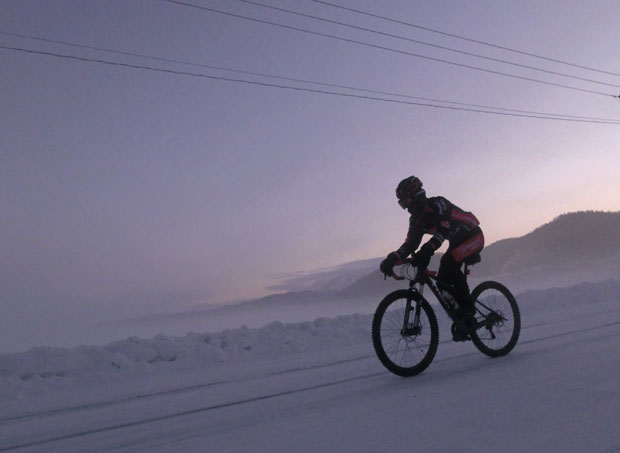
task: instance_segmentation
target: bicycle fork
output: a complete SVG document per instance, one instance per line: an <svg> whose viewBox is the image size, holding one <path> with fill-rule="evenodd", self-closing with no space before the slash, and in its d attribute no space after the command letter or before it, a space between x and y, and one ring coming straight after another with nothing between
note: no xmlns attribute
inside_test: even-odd
<svg viewBox="0 0 620 453"><path fill-rule="evenodd" d="M402 325L401 335L406 337L418 335L420 334L420 316L421 304L414 300L414 298L408 295L407 299L403 321L403 327ZM413 322L409 321L413 311ZM415 302L415 305L412 303Z"/></svg>

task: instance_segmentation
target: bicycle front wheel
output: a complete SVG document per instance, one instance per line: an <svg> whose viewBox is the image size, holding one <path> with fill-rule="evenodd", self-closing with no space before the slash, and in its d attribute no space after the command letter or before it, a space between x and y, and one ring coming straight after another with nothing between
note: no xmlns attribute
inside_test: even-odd
<svg viewBox="0 0 620 453"><path fill-rule="evenodd" d="M475 313L477 327L471 336L474 344L479 351L491 357L497 357L506 355L514 348L519 338L521 325L520 311L513 295L504 285L493 281L489 281L479 284L472 292L472 298L475 302L476 314Z"/></svg>
<svg viewBox="0 0 620 453"><path fill-rule="evenodd" d="M398 290L385 297L379 305L373 317L372 330L373 345L380 361L388 370L397 375L406 377L418 374L430 365L437 351L439 336L438 326L436 316L427 301L420 297L418 301L414 300L411 291L405 290Z"/></svg>

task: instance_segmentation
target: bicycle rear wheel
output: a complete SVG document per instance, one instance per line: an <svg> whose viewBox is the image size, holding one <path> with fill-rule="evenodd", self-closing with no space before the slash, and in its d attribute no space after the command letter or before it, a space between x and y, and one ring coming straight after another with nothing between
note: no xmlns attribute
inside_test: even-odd
<svg viewBox="0 0 620 453"><path fill-rule="evenodd" d="M412 292L407 290L398 290L386 296L378 306L373 318L372 329L373 346L380 361L388 370L397 375L406 377L418 374L430 365L436 353L438 345L439 333L436 316L427 301L422 298L417 301L412 298ZM408 319L406 319L408 306L412 308L409 313Z"/></svg>
<svg viewBox="0 0 620 453"><path fill-rule="evenodd" d="M520 311L513 295L504 285L493 281L489 281L479 284L472 292L472 298L475 302L477 328L471 335L473 343L479 351L491 357L497 357L506 355L514 348L519 338L521 325Z"/></svg>

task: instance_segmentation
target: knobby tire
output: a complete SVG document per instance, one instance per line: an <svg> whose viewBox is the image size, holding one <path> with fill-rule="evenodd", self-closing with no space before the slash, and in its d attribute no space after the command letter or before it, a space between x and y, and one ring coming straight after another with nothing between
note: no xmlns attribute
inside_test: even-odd
<svg viewBox="0 0 620 453"><path fill-rule="evenodd" d="M387 295L378 306L374 315L372 325L372 339L374 348L380 361L388 370L397 375L405 377L413 376L420 373L430 365L437 351L439 340L439 329L435 314L429 303L419 295L419 300L414 300L412 291L406 290L398 290ZM404 335L402 330L406 303L409 298L414 309L411 313L409 321L413 322L416 304L420 304L420 325L421 331L416 335Z"/></svg>
<svg viewBox="0 0 620 453"><path fill-rule="evenodd" d="M491 357L500 357L508 354L516 345L520 334L521 322L520 312L516 300L510 291L503 284L493 281L487 281L478 285L471 293L476 306L476 318L479 323L487 318L491 312L501 316L501 320L489 326L491 330L484 326L480 327L471 335L472 341L477 349L484 354Z"/></svg>

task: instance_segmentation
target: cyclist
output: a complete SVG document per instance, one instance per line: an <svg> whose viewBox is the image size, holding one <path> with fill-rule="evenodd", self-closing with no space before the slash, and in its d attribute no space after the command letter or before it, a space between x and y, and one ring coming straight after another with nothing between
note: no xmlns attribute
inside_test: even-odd
<svg viewBox="0 0 620 453"><path fill-rule="evenodd" d="M380 269L385 275L393 276L393 266L402 263L404 259L417 250L425 233L433 236L414 255L412 261L418 269L423 270L428 266L431 257L447 238L450 246L441 259L438 274L438 279L441 289L447 289L442 283L453 286L451 292L458 304L457 315L462 320L466 320L474 315L474 304L471 298L466 278L460 267L465 260L472 264L480 260L479 253L484 245L484 236L477 219L472 213L464 211L442 196L427 198L421 180L413 175L399 182L396 193L399 205L410 213L409 228L406 240L397 250L387 255L380 265Z"/></svg>

